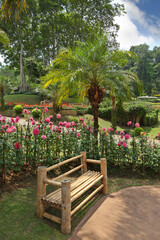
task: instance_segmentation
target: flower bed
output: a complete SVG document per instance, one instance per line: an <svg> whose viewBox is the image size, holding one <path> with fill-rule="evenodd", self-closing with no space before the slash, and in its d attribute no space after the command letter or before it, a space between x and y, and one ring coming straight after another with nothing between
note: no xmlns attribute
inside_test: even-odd
<svg viewBox="0 0 160 240"><path fill-rule="evenodd" d="M29 119L26 125L19 125L19 117L13 118L12 116L8 122L5 117L1 116L0 119L0 171L4 178L8 171L21 171L22 167L29 166L36 168L38 164L50 166L58 161L78 154L82 151L87 151L88 156L86 157L93 159L99 159L103 157L107 158L109 167L119 166L123 168L132 166L134 170L138 168L143 168L143 170L148 168L155 172L160 171L160 147L159 145L148 140L146 135L143 131L138 137L135 137L135 131L131 130L129 133L113 131L112 128L105 129L105 128L99 131L98 143L94 136L92 124L85 123L83 119L79 119L79 123L71 122L64 122L60 121L61 116L57 113L57 121L52 123L53 116L45 117L37 122L32 118ZM135 125L139 128L139 123ZM45 112L47 112L47 108L45 108Z"/></svg>

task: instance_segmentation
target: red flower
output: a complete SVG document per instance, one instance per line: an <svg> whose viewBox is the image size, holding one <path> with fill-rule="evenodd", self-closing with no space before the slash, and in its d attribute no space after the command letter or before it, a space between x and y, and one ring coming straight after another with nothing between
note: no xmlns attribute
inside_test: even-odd
<svg viewBox="0 0 160 240"><path fill-rule="evenodd" d="M14 145L15 149L20 149L21 147L21 143L20 145L17 141Z"/></svg>
<svg viewBox="0 0 160 240"><path fill-rule="evenodd" d="M33 133L34 135L38 135L40 131L38 130L40 129L37 128L33 129Z"/></svg>

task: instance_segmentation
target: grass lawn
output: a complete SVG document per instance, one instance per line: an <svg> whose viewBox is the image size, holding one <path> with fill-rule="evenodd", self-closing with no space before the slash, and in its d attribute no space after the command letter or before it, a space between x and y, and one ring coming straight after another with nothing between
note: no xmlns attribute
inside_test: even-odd
<svg viewBox="0 0 160 240"><path fill-rule="evenodd" d="M15 102L19 102L17 103L21 102L25 104L32 104L32 105L36 104L40 104L40 100L38 95L28 95L20 94L16 94L14 95L5 95L5 101L6 103Z"/></svg>
<svg viewBox="0 0 160 240"><path fill-rule="evenodd" d="M68 239L69 235L63 235L60 231L60 225L53 222L45 219L41 220L36 217L36 178L32 178L32 180L28 180L24 186L9 193L3 193L0 199L0 234L0 239L5 240L64 240ZM109 192L112 193L126 187L133 186L147 185L160 184L160 179L143 179L125 178L109 177ZM81 210L75 216L72 222L72 231L78 223L85 213L94 202L87 205Z"/></svg>
<svg viewBox="0 0 160 240"><path fill-rule="evenodd" d="M160 131L160 115L159 117L159 123L156 125L152 127L143 127L142 125L142 127L147 134L148 132L148 134L151 138L155 138L155 136L157 136ZM105 120L101 118L99 118L99 124L100 128L104 128L104 126L107 130L108 127L111 127L111 122ZM84 118L87 123L87 119L88 120L92 123L92 118L94 117L88 114L83 115L85 116L79 116L75 118ZM120 131L122 131L126 129L131 129L127 126L117 126L117 130ZM69 120L71 120L75 117L71 116L68 116Z"/></svg>

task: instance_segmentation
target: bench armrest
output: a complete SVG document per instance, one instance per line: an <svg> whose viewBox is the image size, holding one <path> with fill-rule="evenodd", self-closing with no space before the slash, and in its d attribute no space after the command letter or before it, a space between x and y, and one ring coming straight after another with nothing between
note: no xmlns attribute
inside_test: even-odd
<svg viewBox="0 0 160 240"><path fill-rule="evenodd" d="M63 185L59 182L52 180L46 179L45 178L43 182L46 184L59 187L61 188L62 186Z"/></svg>

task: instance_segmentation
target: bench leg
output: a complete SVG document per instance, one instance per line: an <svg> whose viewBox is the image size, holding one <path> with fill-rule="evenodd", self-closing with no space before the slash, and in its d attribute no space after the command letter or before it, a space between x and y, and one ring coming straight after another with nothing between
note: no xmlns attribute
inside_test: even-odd
<svg viewBox="0 0 160 240"><path fill-rule="evenodd" d="M71 182L68 178L67 180L63 180L62 183L61 193L62 195L62 202L61 206L62 208L62 212L61 221L62 219L61 225L61 229L62 233L67 234L69 234L71 231Z"/></svg>
<svg viewBox="0 0 160 240"><path fill-rule="evenodd" d="M37 181L37 217L39 218L43 218L43 213L45 212L45 208L41 200L41 198L45 196L46 194L46 184L43 183L43 181L46 177L47 173L47 167L40 166L39 168L38 166Z"/></svg>
<svg viewBox="0 0 160 240"><path fill-rule="evenodd" d="M101 164L101 174L103 175L102 184L104 185L103 189L102 189L104 194L108 194L108 190L107 175L107 166L106 159L105 158L101 158L100 160L101 162L100 166Z"/></svg>

